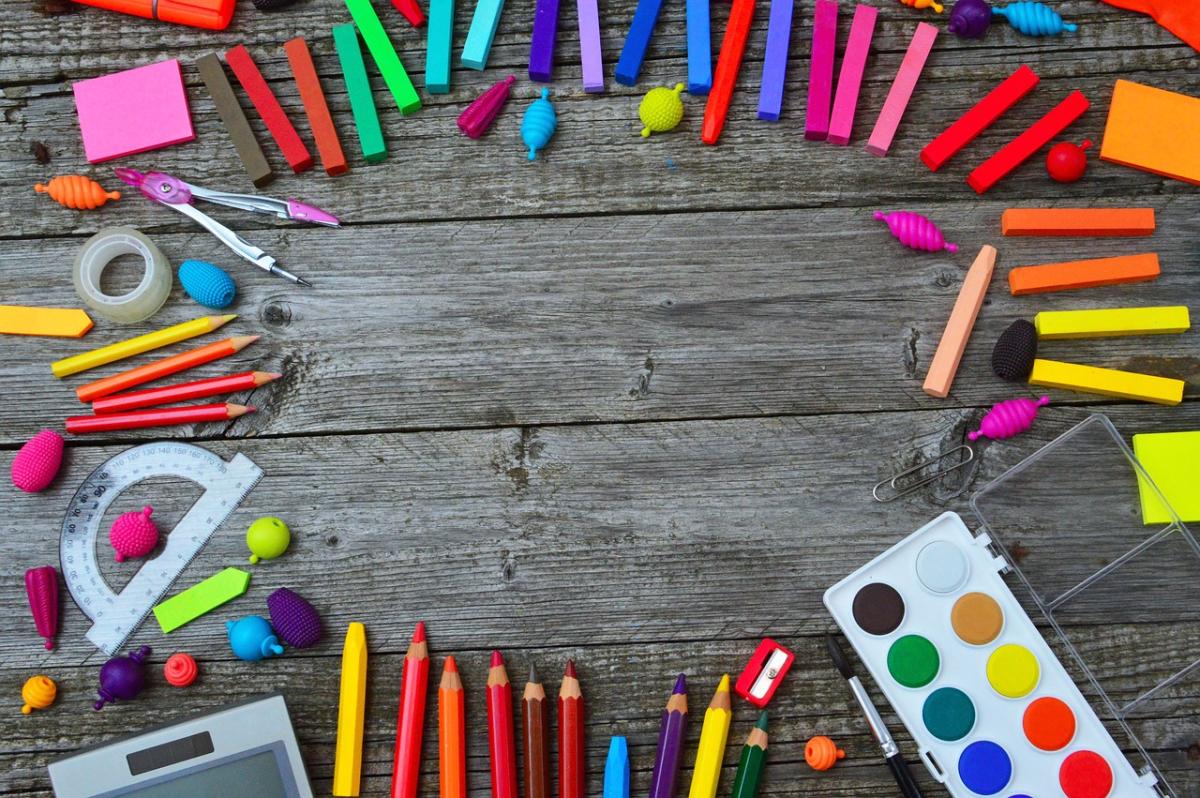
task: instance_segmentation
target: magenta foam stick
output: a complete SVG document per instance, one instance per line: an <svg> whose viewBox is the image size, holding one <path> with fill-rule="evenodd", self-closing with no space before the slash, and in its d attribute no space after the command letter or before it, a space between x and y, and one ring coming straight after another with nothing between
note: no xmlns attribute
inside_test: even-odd
<svg viewBox="0 0 1200 798"><path fill-rule="evenodd" d="M923 22L918 24L867 144L866 151L871 154L882 157L887 155L899 125L908 105L924 66L938 34L938 27Z"/></svg>
<svg viewBox="0 0 1200 798"><path fill-rule="evenodd" d="M584 91L588 93L602 93L605 89L598 7L597 0L577 0L577 8L580 48L582 80Z"/></svg>
<svg viewBox="0 0 1200 798"><path fill-rule="evenodd" d="M836 92L830 119L828 142L842 146L849 144L862 81L877 19L877 9L860 3L855 10L838 80Z"/></svg>
<svg viewBox="0 0 1200 798"><path fill-rule="evenodd" d="M58 627L59 617L59 594L58 573L53 566L43 566L27 570L25 574L25 586L30 607L38 634L45 639L45 649L53 650Z"/></svg>
<svg viewBox="0 0 1200 798"><path fill-rule="evenodd" d="M913 249L925 251L935 251L946 250L950 252L957 252L957 245L946 241L938 226L923 215L907 211L898 211L886 214L878 211L874 213L874 218L887 224L892 235L905 246Z"/></svg>
<svg viewBox="0 0 1200 798"><path fill-rule="evenodd" d="M1029 429L1036 417L1039 409L1049 403L1049 396L1041 396L1038 400L1022 397L1005 400L994 405L982 419L979 429L968 433L968 439L973 442L982 436L995 440L1011 438Z"/></svg>
<svg viewBox="0 0 1200 798"><path fill-rule="evenodd" d="M479 138L488 130L508 99L515 77L511 75L493 85L463 110L457 119L457 125L466 136L473 139Z"/></svg>
<svg viewBox="0 0 1200 798"><path fill-rule="evenodd" d="M780 117L790 42L794 4L794 0L771 0L766 46L764 58L757 115L760 120L777 121Z"/></svg>
<svg viewBox="0 0 1200 798"><path fill-rule="evenodd" d="M811 58L805 128L805 139L824 142L828 136L836 43L838 6L835 0L816 0L812 38Z"/></svg>
<svg viewBox="0 0 1200 798"><path fill-rule="evenodd" d="M552 81L553 61L558 19L559 0L537 0L532 32L528 70L530 80L543 83Z"/></svg>

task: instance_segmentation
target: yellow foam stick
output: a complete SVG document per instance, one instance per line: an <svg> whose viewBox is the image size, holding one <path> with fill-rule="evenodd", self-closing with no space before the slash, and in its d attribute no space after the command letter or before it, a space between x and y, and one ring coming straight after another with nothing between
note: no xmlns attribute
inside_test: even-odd
<svg viewBox="0 0 1200 798"><path fill-rule="evenodd" d="M731 720L730 678L726 673L721 679L705 714L688 798L714 798L717 792Z"/></svg>
<svg viewBox="0 0 1200 798"><path fill-rule="evenodd" d="M54 376L61 378L198 336L212 331L236 318L236 314L217 316L205 316L87 352L56 361L50 365Z"/></svg>
<svg viewBox="0 0 1200 798"><path fill-rule="evenodd" d="M1124 308L1038 312L1033 320L1039 337L1047 340L1181 333L1190 328L1189 309L1185 306L1161 306L1157 307Z"/></svg>
<svg viewBox="0 0 1200 798"><path fill-rule="evenodd" d="M37 307L0 305L0 334L28 335L79 338L88 332L93 326L93 322L86 312L80 309L62 309Z"/></svg>
<svg viewBox="0 0 1200 798"><path fill-rule="evenodd" d="M1035 358L1029 380L1030 385L1056 388L1113 397L1131 399L1166 405L1178 405L1182 400L1185 383L1181 380L1118 370Z"/></svg>
<svg viewBox="0 0 1200 798"><path fill-rule="evenodd" d="M367 653L365 629L362 623L353 622L348 625L343 648L335 758L331 795L352 797L360 795L362 751L365 715L365 697L367 678Z"/></svg>

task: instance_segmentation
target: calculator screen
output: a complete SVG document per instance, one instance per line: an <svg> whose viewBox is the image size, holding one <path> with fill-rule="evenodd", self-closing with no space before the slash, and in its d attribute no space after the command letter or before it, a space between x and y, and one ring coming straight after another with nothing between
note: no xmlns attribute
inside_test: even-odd
<svg viewBox="0 0 1200 798"><path fill-rule="evenodd" d="M217 796L228 798L289 798L295 794L285 788L276 753L271 749L241 758L214 762L193 770L188 770L156 783L109 795L122 798L210 798Z"/></svg>

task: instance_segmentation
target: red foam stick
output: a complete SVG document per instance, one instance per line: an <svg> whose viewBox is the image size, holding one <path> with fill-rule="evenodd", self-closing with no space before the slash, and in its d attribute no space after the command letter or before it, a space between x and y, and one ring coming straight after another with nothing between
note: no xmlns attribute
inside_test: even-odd
<svg viewBox="0 0 1200 798"><path fill-rule="evenodd" d="M1039 78L1029 66L1023 64L1011 75L994 88L982 99L925 147L920 154L921 159L931 170L936 171L999 118L1004 113L1032 90L1039 83Z"/></svg>
<svg viewBox="0 0 1200 798"><path fill-rule="evenodd" d="M420 27L425 21L425 16L420 7L415 0L392 0L393 6L415 27Z"/></svg>
<svg viewBox="0 0 1200 798"><path fill-rule="evenodd" d="M1082 93L1076 90L1025 131L1007 144L972 172L966 182L979 194L986 192L1000 180L1014 170L1077 119L1090 107L1090 103Z"/></svg>
<svg viewBox="0 0 1200 798"><path fill-rule="evenodd" d="M347 172L348 165L322 89L308 45L302 36L286 41L284 48L301 97L324 169L328 175L334 176Z"/></svg>
<svg viewBox="0 0 1200 798"><path fill-rule="evenodd" d="M713 79L713 83L706 104L702 127L701 141L711 145L716 143L724 126L733 90L739 73L753 15L755 0L733 0L732 6Z"/></svg>
<svg viewBox="0 0 1200 798"><path fill-rule="evenodd" d="M294 173L300 173L311 168L314 163L313 157L285 113L250 54L243 45L239 44L225 52L226 61L267 127Z"/></svg>

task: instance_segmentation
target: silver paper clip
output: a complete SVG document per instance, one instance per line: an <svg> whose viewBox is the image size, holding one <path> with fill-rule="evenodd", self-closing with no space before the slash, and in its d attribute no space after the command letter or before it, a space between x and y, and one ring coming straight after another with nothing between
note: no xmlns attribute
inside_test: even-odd
<svg viewBox="0 0 1200 798"><path fill-rule="evenodd" d="M890 502L912 493L954 471L969 465L975 457L975 450L969 444L963 444L921 461L915 465L875 484L872 490L873 498L878 502L885 503ZM910 484L901 484L905 478L935 466L937 466L931 473ZM940 466L942 462L965 452L960 462L948 465ZM880 489L886 486L893 492L880 496Z"/></svg>

